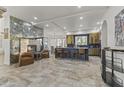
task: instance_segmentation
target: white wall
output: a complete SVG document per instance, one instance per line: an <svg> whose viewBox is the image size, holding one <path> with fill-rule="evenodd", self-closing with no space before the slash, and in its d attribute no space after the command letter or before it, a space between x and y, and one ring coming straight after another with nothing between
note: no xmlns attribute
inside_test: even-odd
<svg viewBox="0 0 124 93"><path fill-rule="evenodd" d="M106 13L103 18L103 20L106 20L107 22L107 46L111 48L118 49L124 49L124 46L115 46L115 20L114 20L116 15L123 9L124 9L124 6L120 7L121 6L117 7L110 7L108 11ZM124 53L121 53L119 52L114 54L115 58L121 58L123 61L123 63L124 64ZM123 84L124 82L124 74L116 72L115 71L115 75L116 75L123 80ZM101 35L104 37L104 34ZM124 69L124 65L123 66L123 70ZM110 57L110 54L109 55Z"/></svg>
<svg viewBox="0 0 124 93"><path fill-rule="evenodd" d="M115 46L115 23L114 19L117 14L123 9L124 9L124 6L113 6L112 8L111 6L105 14L103 18L103 20L106 20L107 22L107 46L113 48L117 48L118 49L119 48L124 49L124 46L122 47Z"/></svg>
<svg viewBox="0 0 124 93"><path fill-rule="evenodd" d="M102 48L107 47L107 23L105 19L102 25L101 34L101 48L104 49Z"/></svg>
<svg viewBox="0 0 124 93"><path fill-rule="evenodd" d="M4 62L3 63L7 65L10 65L10 41L11 40L2 38L2 49L4 53L4 57L3 60ZM4 18L0 19L0 33L3 32L4 32L4 28L8 28L9 30L10 25L9 24L10 20L9 22L9 14L8 13L4 13L3 17ZM3 35L3 34L2 33L2 35Z"/></svg>
<svg viewBox="0 0 124 93"><path fill-rule="evenodd" d="M56 47L57 43L56 45L56 40L59 39L65 39L66 38L66 34L65 31L61 30L59 27L55 26L56 27L45 27L44 30L44 37L47 37L48 39L48 45L49 51L51 46L52 46Z"/></svg>

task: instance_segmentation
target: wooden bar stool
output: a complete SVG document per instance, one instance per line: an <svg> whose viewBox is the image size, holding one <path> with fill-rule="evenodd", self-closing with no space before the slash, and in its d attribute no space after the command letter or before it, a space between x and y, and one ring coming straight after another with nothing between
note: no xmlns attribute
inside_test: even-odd
<svg viewBox="0 0 124 93"><path fill-rule="evenodd" d="M84 60L85 60L85 49L81 48L79 50L78 57L79 59Z"/></svg>
<svg viewBox="0 0 124 93"><path fill-rule="evenodd" d="M70 53L68 49L64 49L63 52L63 57L65 58L69 58L70 57Z"/></svg>
<svg viewBox="0 0 124 93"><path fill-rule="evenodd" d="M63 58L63 49L62 48L58 48L57 50L56 48L56 53L57 57Z"/></svg>
<svg viewBox="0 0 124 93"><path fill-rule="evenodd" d="M71 53L71 58L73 59L77 59L78 57L78 50L76 49L72 49L70 53Z"/></svg>

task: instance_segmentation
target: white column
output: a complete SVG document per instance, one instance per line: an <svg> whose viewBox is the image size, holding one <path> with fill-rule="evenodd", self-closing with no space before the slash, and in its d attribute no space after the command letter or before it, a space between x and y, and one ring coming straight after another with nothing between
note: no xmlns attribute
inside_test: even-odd
<svg viewBox="0 0 124 93"><path fill-rule="evenodd" d="M8 13L5 13L4 18L4 26L3 24L4 28L8 28L8 39L3 39L3 44L2 45L4 52L4 64L9 65L10 65L10 18Z"/></svg>

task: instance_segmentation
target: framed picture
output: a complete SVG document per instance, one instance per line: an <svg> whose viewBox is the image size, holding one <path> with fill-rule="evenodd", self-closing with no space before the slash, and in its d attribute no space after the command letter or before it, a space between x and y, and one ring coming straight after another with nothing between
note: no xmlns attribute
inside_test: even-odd
<svg viewBox="0 0 124 93"><path fill-rule="evenodd" d="M118 46L124 46L124 9L116 16L115 17L115 45Z"/></svg>
<svg viewBox="0 0 124 93"><path fill-rule="evenodd" d="M67 44L74 44L74 36L72 35L68 35L67 38Z"/></svg>

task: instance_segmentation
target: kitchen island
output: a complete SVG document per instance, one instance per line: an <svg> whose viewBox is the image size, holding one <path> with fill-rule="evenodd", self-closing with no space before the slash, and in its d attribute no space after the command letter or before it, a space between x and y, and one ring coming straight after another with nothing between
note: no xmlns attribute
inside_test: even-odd
<svg viewBox="0 0 124 93"><path fill-rule="evenodd" d="M78 48L66 47L68 48L55 48L55 58L62 58L73 59L77 59L87 61L89 60L88 52L88 48L80 48L82 47Z"/></svg>

